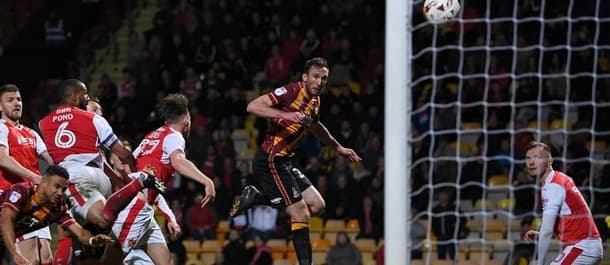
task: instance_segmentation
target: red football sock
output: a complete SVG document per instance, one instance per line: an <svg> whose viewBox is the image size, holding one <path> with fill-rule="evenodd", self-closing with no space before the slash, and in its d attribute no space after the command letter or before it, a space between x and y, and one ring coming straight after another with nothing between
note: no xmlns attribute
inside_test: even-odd
<svg viewBox="0 0 610 265"><path fill-rule="evenodd" d="M138 192L144 188L142 184L139 179L133 179L130 183L126 185L116 192L111 195L108 199L104 207L102 214L105 220L110 222L114 222L119 212L124 209L127 204L136 196Z"/></svg>
<svg viewBox="0 0 610 265"><path fill-rule="evenodd" d="M67 265L71 264L72 244L72 239L68 237L67 238L63 238L58 240L55 254L54 253L53 265Z"/></svg>

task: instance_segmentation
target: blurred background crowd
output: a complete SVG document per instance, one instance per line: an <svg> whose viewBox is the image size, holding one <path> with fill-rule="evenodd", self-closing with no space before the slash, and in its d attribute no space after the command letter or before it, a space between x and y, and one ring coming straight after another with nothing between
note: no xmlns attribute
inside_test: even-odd
<svg viewBox="0 0 610 265"><path fill-rule="evenodd" d="M217 197L213 206L202 209L196 205L202 188L196 183L178 176L172 180L167 197L185 232L182 238L201 240L216 238L217 223L227 219L232 200L251 180L250 158L262 139L267 122L247 114L245 110L248 100L288 82L298 80L305 60L317 56L327 58L331 66L327 93L322 98L321 120L340 143L357 151L363 158L362 164L353 164L321 145L311 135L302 141L294 160L326 199L327 207L323 219L359 220L360 237L381 240L383 235L383 211L399 205L384 206L383 107L384 89L384 2L367 0L293 1L199 0L79 0L56 1L34 0L8 0L0 2L0 81L15 83L21 87L25 109L22 122L34 128L57 100L55 89L60 80L70 77L81 79L89 85L89 94L99 99L105 117L123 140L135 147L146 132L161 125L155 110L159 99L170 93L183 93L189 97L193 124L187 144L187 156L216 182ZM444 208L442 201L470 201L473 207L479 199L487 199L486 185L492 176L504 176L507 182L516 185L503 198L515 200L511 210L520 217L535 216L535 181L521 170L522 148L529 140L540 139L552 144L558 169L569 173L593 201L593 213L604 215L608 213L610 167L597 161L606 158L609 138L610 79L606 74L599 78L586 73L608 74L610 67L607 50L591 46L609 44L608 22L555 20L544 22L532 19L519 24L511 20L454 23L441 27L421 26L423 19L419 11L414 13L413 52L413 160L412 183L414 216L422 221L437 203L445 210L464 216L455 208ZM596 7L592 0L568 9L568 1L553 1L553 5L542 10L536 1L493 1L473 0L463 4L463 18L542 17L546 18L590 16L609 18L610 7ZM289 234L285 213L265 207L257 207L245 218L231 219L231 227L243 233L242 238L287 238ZM454 44L470 49L432 50L428 48ZM144 28L134 19L149 11ZM546 129L566 129L570 132L543 133ZM455 129L472 129L471 134L457 134ZM447 184L461 184L460 188L442 189ZM572 51L565 44L583 48ZM444 156L451 157L445 161L432 159Z"/></svg>

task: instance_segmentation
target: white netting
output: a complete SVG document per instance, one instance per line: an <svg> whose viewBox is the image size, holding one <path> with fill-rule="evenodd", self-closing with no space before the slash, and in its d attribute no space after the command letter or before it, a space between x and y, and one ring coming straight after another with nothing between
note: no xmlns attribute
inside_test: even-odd
<svg viewBox="0 0 610 265"><path fill-rule="evenodd" d="M440 265L437 254L444 243L456 246L456 260L472 264L509 264L528 264L518 256L533 250L533 246L520 243L522 227L536 226L539 216L536 186L523 170L523 147L531 140L543 141L553 148L554 168L569 173L586 197L603 233L607 227L604 221L610 200L610 166L606 166L610 130L610 1L598 0L583 1L571 0L525 0L511 1L489 0L462 0L460 16L452 23L436 26L427 23L421 13L422 0L414 3L412 37L413 41L412 62L413 81L412 188L411 196L413 212L412 239L425 228L429 231L421 244L414 244L414 250L422 245L423 263ZM457 209L438 207L442 191L447 191L450 203L454 202ZM553 252L559 251L559 244L555 242ZM468 222L463 226L458 225L460 220ZM411 259L417 259L418 253L414 252Z"/></svg>

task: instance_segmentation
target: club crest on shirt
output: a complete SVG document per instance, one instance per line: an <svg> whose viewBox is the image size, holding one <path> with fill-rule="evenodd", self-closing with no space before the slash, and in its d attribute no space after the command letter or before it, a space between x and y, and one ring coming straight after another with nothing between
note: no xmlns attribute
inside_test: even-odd
<svg viewBox="0 0 610 265"><path fill-rule="evenodd" d="M279 87L281 88L277 88L274 90L274 94L277 96L280 96L285 94L287 93L287 89L284 87Z"/></svg>
<svg viewBox="0 0 610 265"><path fill-rule="evenodd" d="M9 201L12 203L16 203L21 197L21 194L17 193L18 192L13 191L9 197Z"/></svg>

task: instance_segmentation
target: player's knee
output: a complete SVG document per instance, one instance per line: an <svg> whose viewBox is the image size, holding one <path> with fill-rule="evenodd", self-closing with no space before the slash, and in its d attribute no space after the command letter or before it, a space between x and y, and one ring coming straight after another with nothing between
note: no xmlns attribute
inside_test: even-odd
<svg viewBox="0 0 610 265"><path fill-rule="evenodd" d="M318 200L320 201L316 201L308 206L312 216L320 216L324 213L326 205L324 200Z"/></svg>
<svg viewBox="0 0 610 265"><path fill-rule="evenodd" d="M308 209L308 205L302 200L300 201L295 203L289 206L288 205L287 211L293 222L308 222L310 219L310 214Z"/></svg>

